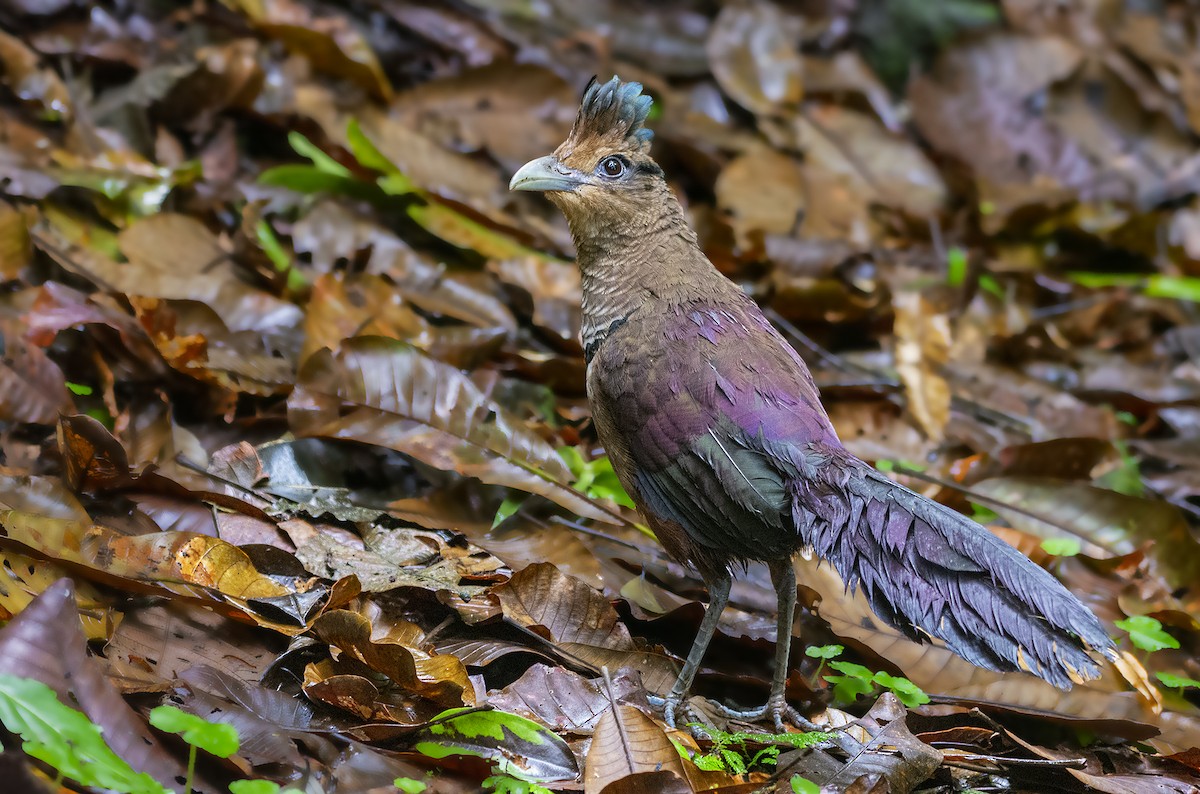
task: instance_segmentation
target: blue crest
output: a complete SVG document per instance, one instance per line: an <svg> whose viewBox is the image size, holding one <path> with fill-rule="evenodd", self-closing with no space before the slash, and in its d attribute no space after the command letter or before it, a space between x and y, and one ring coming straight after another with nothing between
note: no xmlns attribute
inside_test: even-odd
<svg viewBox="0 0 1200 794"><path fill-rule="evenodd" d="M594 76L584 93L572 136L618 134L636 148L647 147L653 136L653 132L644 126L653 103L653 98L642 93L642 85L637 82L624 83L615 75L611 80L600 84Z"/></svg>

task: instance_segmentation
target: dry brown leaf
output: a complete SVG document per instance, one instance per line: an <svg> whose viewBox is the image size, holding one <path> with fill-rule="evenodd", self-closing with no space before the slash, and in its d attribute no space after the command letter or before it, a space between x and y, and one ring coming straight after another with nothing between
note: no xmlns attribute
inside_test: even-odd
<svg viewBox="0 0 1200 794"><path fill-rule="evenodd" d="M514 574L508 582L493 589L493 594L499 599L507 617L557 643L576 643L622 651L631 651L634 647L628 631L609 602L596 590L547 563L530 566Z"/></svg>
<svg viewBox="0 0 1200 794"><path fill-rule="evenodd" d="M277 39L312 62L315 68L351 80L382 100L390 100L393 93L391 85L365 35L354 27L346 16L318 14L308 7L293 0L237 0L234 5L250 18L264 34Z"/></svg>
<svg viewBox="0 0 1200 794"><path fill-rule="evenodd" d="M50 118L69 117L74 111L70 93L57 73L51 69L41 66L38 55L24 42L4 31L0 31L0 73L4 83L18 99L38 109L41 113Z"/></svg>
<svg viewBox="0 0 1200 794"><path fill-rule="evenodd" d="M454 656L431 653L423 648L426 642L423 632L414 624L402 620L394 622L383 636L374 638L373 627L365 616L343 609L327 611L314 624L312 630L315 636L370 668L383 674L406 690L430 699L446 707L475 705L475 693L462 663Z"/></svg>
<svg viewBox="0 0 1200 794"><path fill-rule="evenodd" d="M792 231L805 204L805 185L802 166L793 158L767 147L758 147L736 157L722 169L714 188L718 207L728 215L739 249L750 252L762 246L763 236L770 234L788 234Z"/></svg>
<svg viewBox="0 0 1200 794"><path fill-rule="evenodd" d="M1148 554L1155 572L1173 588L1189 586L1200 579L1200 545L1191 534L1182 513L1174 506L1162 501L1126 495L1084 483L1068 482L1047 477L996 477L974 484L973 490L996 501L995 509L1013 526L1041 537L1069 537L1081 541L1084 553L1099 559L1127 555L1148 544Z"/></svg>
<svg viewBox="0 0 1200 794"><path fill-rule="evenodd" d="M588 736L611 705L610 697L621 700L637 695L641 690L640 682L626 672L618 672L607 685L603 679L588 679L561 667L551 667L544 664L534 664L519 679L498 692L490 693L486 701L489 706L533 719L557 731Z"/></svg>
<svg viewBox="0 0 1200 794"><path fill-rule="evenodd" d="M336 354L326 350L318 351L305 363L289 402L289 418L296 435L353 439L397 449L435 467L544 496L579 514L611 523L624 523L618 514L570 487L571 473L554 449L493 401L486 399L460 371L427 357L408 345L379 337L362 337L347 341Z"/></svg>
<svg viewBox="0 0 1200 794"><path fill-rule="evenodd" d="M803 61L797 46L803 24L800 18L784 12L779 6L762 0L724 5L712 26L707 45L709 64L720 87L739 104L755 113L770 114L799 102L803 94Z"/></svg>
<svg viewBox="0 0 1200 794"><path fill-rule="evenodd" d="M125 618L104 648L109 677L125 692L160 692L170 688L183 673L195 665L205 665L246 683L257 683L277 657L275 637L209 611L182 604L167 603L126 609Z"/></svg>
<svg viewBox="0 0 1200 794"><path fill-rule="evenodd" d="M4 334L4 360L0 361L0 420L48 424L53 423L59 414L74 411L74 406L62 371L40 348L14 336Z"/></svg>
<svg viewBox="0 0 1200 794"><path fill-rule="evenodd" d="M583 780L585 794L628 792L691 792L681 757L662 729L639 709L626 705L614 705L605 713L596 726L586 759ZM654 776L617 785L631 776L648 774Z"/></svg>
<svg viewBox="0 0 1200 794"><path fill-rule="evenodd" d="M452 150L487 150L508 172L513 172L524 163L553 149L566 137L575 115L577 95L560 76L542 66L528 63L500 62L421 84L399 95L391 107L403 121L411 119L416 129Z"/></svg>
<svg viewBox="0 0 1200 794"><path fill-rule="evenodd" d="M93 723L104 729L106 744L135 770L147 773L164 785L176 785L178 780L186 779L185 768L159 742L136 712L128 706L105 676L101 664L88 654L86 643L79 629L74 589L70 580L63 578L46 590L37 600L0 630L0 673L36 679L55 690L63 703L76 703ZM212 793L220 790L204 779L202 773L195 789L198 794Z"/></svg>
<svg viewBox="0 0 1200 794"><path fill-rule="evenodd" d="M931 441L938 442L943 438L950 414L951 392L941 372L948 362L951 342L951 330L948 315L935 311L933 306L918 290L900 291L892 298L896 316L894 329L896 369L905 387L908 407Z"/></svg>
<svg viewBox="0 0 1200 794"><path fill-rule="evenodd" d="M104 526L51 518L8 510L0 513L6 539L56 559L93 568L98 572L129 579L169 584L179 582L211 589L237 599L257 599L287 595L292 592L256 570L245 553L236 547L215 538L179 532L165 532L131 537L118 534Z"/></svg>
<svg viewBox="0 0 1200 794"><path fill-rule="evenodd" d="M303 362L314 352L323 348L336 349L343 340L360 335L383 336L407 341L425 350L429 348L431 335L428 323L405 303L401 295L381 277L373 274L357 274L325 273L315 281L304 320L305 339L300 358Z"/></svg>

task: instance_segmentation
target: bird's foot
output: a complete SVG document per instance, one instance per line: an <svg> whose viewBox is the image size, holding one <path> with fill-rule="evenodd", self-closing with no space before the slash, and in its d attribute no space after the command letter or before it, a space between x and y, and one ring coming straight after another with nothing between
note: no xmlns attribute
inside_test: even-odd
<svg viewBox="0 0 1200 794"><path fill-rule="evenodd" d="M739 710L718 704L714 704L726 717L743 722L753 723L769 717L777 733L785 733L785 721L804 731L821 731L820 727L805 717L796 709L790 706L782 696L778 697L773 696L768 702L759 708L746 710Z"/></svg>
<svg viewBox="0 0 1200 794"><path fill-rule="evenodd" d="M662 710L664 720L670 728L678 728L677 721L681 718L684 725L694 738L702 740L713 738L712 718L695 707L689 698L669 695L665 697L650 695L646 698L651 707ZM710 701L704 701L710 706L716 706Z"/></svg>

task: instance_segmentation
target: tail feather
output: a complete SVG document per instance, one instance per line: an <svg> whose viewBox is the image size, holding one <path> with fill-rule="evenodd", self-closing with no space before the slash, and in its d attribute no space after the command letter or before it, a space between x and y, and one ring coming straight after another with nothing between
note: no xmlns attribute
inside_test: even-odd
<svg viewBox="0 0 1200 794"><path fill-rule="evenodd" d="M807 476L793 484L793 515L804 541L837 569L849 588L861 587L879 617L919 642L935 636L968 661L996 671L1027 671L1063 689L1101 674L1089 648L1113 660L1117 652L1099 620L1051 574L968 518L900 486L849 455L831 451L824 461L814 460L815 477Z"/></svg>

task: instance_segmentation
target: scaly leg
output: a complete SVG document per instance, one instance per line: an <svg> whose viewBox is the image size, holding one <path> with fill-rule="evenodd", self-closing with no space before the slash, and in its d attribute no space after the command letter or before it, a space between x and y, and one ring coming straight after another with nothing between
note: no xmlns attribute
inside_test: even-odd
<svg viewBox="0 0 1200 794"><path fill-rule="evenodd" d="M689 691L704 656L718 625L721 615L728 603L732 580L731 574L727 570L714 577L708 578L706 582L709 592L709 604L692 646L678 678L664 701L664 718L668 725L675 728L675 714L681 703Z"/></svg>
<svg viewBox="0 0 1200 794"><path fill-rule="evenodd" d="M722 707L723 711L732 718L748 721L758 720L770 715L777 732L784 732L784 718L803 730L818 730L817 726L787 704L785 696L785 687L789 669L789 658L796 599L796 578L791 558L785 560L768 563L773 583L778 595L777 638L776 643L775 666L769 699L762 708L740 711Z"/></svg>

